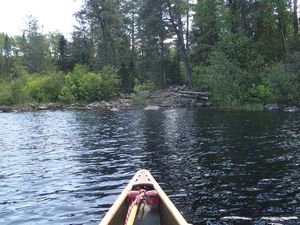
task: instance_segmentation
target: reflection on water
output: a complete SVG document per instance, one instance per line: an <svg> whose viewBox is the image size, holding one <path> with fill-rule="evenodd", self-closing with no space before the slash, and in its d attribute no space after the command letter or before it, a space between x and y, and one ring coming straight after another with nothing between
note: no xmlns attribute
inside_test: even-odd
<svg viewBox="0 0 300 225"><path fill-rule="evenodd" d="M97 224L136 171L142 168L148 168L190 223L200 224L300 224L300 114L293 114L261 112L257 113L239 112L197 111L181 109L169 109L155 112L133 111L125 111L109 114L97 112L79 111L0 114L0 224Z"/></svg>

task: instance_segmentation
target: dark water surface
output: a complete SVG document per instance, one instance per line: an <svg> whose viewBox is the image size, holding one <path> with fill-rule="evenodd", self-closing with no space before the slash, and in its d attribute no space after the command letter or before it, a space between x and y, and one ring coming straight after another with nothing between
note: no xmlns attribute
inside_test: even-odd
<svg viewBox="0 0 300 225"><path fill-rule="evenodd" d="M141 168L149 169L178 208L189 222L196 224L300 224L300 113L240 112L196 111L181 109L170 109L155 112L133 111L123 111L111 114L83 111L20 113L0 114L0 224L97 224L136 171Z"/></svg>

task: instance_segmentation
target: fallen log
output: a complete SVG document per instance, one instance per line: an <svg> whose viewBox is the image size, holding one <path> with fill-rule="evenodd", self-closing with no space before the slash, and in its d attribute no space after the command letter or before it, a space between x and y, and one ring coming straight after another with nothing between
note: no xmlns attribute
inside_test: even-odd
<svg viewBox="0 0 300 225"><path fill-rule="evenodd" d="M176 95L180 98L184 98L193 99L202 100L206 101L209 100L209 96L196 95L192 95L188 94L179 93Z"/></svg>
<svg viewBox="0 0 300 225"><path fill-rule="evenodd" d="M209 97L212 95L208 92L201 92L187 91L180 91L177 93L193 96L200 96Z"/></svg>

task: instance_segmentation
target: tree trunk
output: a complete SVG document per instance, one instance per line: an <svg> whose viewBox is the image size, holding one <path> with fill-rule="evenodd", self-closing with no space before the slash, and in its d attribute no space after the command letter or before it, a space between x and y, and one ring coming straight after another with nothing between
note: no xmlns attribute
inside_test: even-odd
<svg viewBox="0 0 300 225"><path fill-rule="evenodd" d="M134 13L132 13L131 18L131 48L132 60L134 60L135 54L135 22Z"/></svg>
<svg viewBox="0 0 300 225"><path fill-rule="evenodd" d="M296 0L293 1L294 5L293 19L294 35L294 40L297 42L299 39L299 25L297 12L298 10L298 1Z"/></svg>
<svg viewBox="0 0 300 225"><path fill-rule="evenodd" d="M241 0L241 6L240 4L241 14L241 29L243 32L246 31L246 0Z"/></svg>
<svg viewBox="0 0 300 225"><path fill-rule="evenodd" d="M189 25L190 25L189 21L190 23L189 18L189 0L187 0L187 4L188 6L186 16L186 49L188 53L189 51Z"/></svg>
<svg viewBox="0 0 300 225"><path fill-rule="evenodd" d="M183 26L181 18L181 13L178 9L173 11L172 6L170 0L167 0L166 3L167 3L170 19L173 29L176 34L178 40L178 44L180 55L180 57L184 65L184 68L187 81L188 88L191 89L192 87L192 77L191 79L192 72L188 58L186 46L184 40L184 35ZM178 6L177 7L181 5L181 0L176 0L174 4L175 5L174 7Z"/></svg>
<svg viewBox="0 0 300 225"><path fill-rule="evenodd" d="M230 26L231 26L230 28L232 33L237 33L238 31L238 23L237 19L239 15L237 8L237 0L228 0L229 9L230 13L230 24L231 22Z"/></svg>
<svg viewBox="0 0 300 225"><path fill-rule="evenodd" d="M183 27L181 19L181 17L178 22L178 27L177 34L179 49L181 58L184 64L185 73L186 75L188 88L191 89L192 87L192 80L191 75L192 73L188 57L186 48L185 47L183 32Z"/></svg>
<svg viewBox="0 0 300 225"><path fill-rule="evenodd" d="M165 69L165 48L164 41L163 43L164 38L160 37L160 53L161 51L160 58L160 70L162 77L163 87L166 88L167 86L167 81Z"/></svg>
<svg viewBox="0 0 300 225"><path fill-rule="evenodd" d="M286 28L284 22L284 10L285 10L281 4L277 0L278 16L278 27L280 34L281 41L282 47L282 51L280 53L280 57L285 57L287 53L286 35Z"/></svg>

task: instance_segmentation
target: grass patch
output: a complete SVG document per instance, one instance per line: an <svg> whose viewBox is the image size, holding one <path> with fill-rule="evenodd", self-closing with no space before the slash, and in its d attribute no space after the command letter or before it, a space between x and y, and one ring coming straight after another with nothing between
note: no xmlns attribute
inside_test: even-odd
<svg viewBox="0 0 300 225"><path fill-rule="evenodd" d="M150 94L149 95L149 91L140 91L132 98L133 100L134 105L138 107L143 107L147 106L149 101L148 99Z"/></svg>
<svg viewBox="0 0 300 225"><path fill-rule="evenodd" d="M248 103L246 104L240 104L224 105L219 105L217 106L221 109L233 110L240 111L247 111L251 112L260 111L264 111L265 109L263 104L259 103Z"/></svg>

